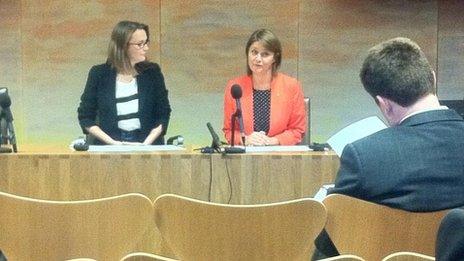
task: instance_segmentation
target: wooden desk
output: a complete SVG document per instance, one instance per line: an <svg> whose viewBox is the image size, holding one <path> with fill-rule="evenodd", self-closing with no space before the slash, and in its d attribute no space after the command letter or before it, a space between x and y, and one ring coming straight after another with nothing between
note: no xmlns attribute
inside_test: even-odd
<svg viewBox="0 0 464 261"><path fill-rule="evenodd" d="M322 184L333 183L336 174L339 167L339 159L337 155L333 153L311 152L307 153L239 154L222 156L218 155L213 155L212 166L213 177L212 184L212 201L221 203L242 204L247 204L268 203L294 199L305 197L313 197Z"/></svg>
<svg viewBox="0 0 464 261"><path fill-rule="evenodd" d="M165 193L174 193L199 199L223 203L230 203L243 204L266 203L313 196L322 184L333 182L339 163L338 157L332 153L309 152L300 154L290 153L220 155L216 154L211 155L192 152L132 153L103 153L69 152L67 153L24 153L0 155L0 190L8 193L42 199L61 200L73 200L99 198L133 192L142 193L153 200L158 196Z"/></svg>
<svg viewBox="0 0 464 261"><path fill-rule="evenodd" d="M333 182L339 164L338 157L332 153L309 152L301 154L289 153L220 155L216 154L211 155L188 152L164 153L100 153L70 152L68 153L25 153L0 155L0 190L8 193L42 199L69 200L98 198L133 192L139 192L153 199L164 193L173 193L204 200L225 203L229 202L236 204L247 204L273 202L304 197L313 196L321 184Z"/></svg>

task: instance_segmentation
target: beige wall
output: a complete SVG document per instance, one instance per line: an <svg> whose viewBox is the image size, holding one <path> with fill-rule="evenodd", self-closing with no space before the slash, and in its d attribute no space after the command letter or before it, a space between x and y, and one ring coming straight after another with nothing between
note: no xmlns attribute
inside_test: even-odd
<svg viewBox="0 0 464 261"><path fill-rule="evenodd" d="M358 71L366 50L380 41L397 36L410 37L420 44L438 73L438 92L441 98L464 98L464 64L464 1L424 1L286 0L249 1L245 0L223 1L142 0L134 1L101 1L0 0L0 34L2 41L0 49L0 87L8 87L12 97L18 143L36 145L53 144L65 146L81 133L77 120L76 109L91 65L104 62L107 43L113 26L117 21L125 19L140 21L149 24L151 33L150 58L161 65L170 94L170 99L173 111L168 135L183 134L189 144L206 145L211 141L205 125L209 120L219 133L221 128L223 89L227 80L245 72L244 46L249 35L256 29L264 27L273 30L283 43L283 63L281 71L296 77L303 83L305 94L312 99L312 135L315 141L323 142L332 134L350 122L378 112L370 97L364 92L358 78Z"/></svg>

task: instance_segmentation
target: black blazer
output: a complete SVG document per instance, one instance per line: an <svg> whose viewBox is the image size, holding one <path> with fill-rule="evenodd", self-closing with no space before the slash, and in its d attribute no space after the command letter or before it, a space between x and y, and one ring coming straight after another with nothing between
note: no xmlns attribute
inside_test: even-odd
<svg viewBox="0 0 464 261"><path fill-rule="evenodd" d="M414 115L406 119L398 126L387 128L367 137L346 146L342 154L340 167L335 183L335 187L328 193L339 193L395 208L417 212L427 212L464 206L464 120L453 110L434 110Z"/></svg>
<svg viewBox="0 0 464 261"><path fill-rule="evenodd" d="M79 123L84 133L88 133L85 128L97 125L107 134L115 140L120 140L120 133L117 116L115 90L117 72L108 64L102 64L91 67L78 110L78 117ZM152 129L162 124L163 128L162 133L159 138L156 139L153 144L164 144L164 136L168 127L171 110L168 98L168 92L165 86L164 79L158 64L145 62L137 66L139 74L136 76L137 81L139 98L139 110L138 114L141 125L139 140L142 143ZM102 142L96 141L100 144Z"/></svg>
<svg viewBox="0 0 464 261"><path fill-rule="evenodd" d="M453 208L464 206L464 120L453 110L434 110L416 114L406 119L398 126L387 128L350 144L345 147L341 156L341 162L335 183L335 187L328 192L342 194L403 210L418 212L427 212ZM324 229L315 241L317 249L324 254L320 258L339 254Z"/></svg>

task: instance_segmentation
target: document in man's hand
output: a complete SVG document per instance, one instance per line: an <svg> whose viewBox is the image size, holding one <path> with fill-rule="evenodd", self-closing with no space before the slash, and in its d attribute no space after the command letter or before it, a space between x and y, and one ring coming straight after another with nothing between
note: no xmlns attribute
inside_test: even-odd
<svg viewBox="0 0 464 261"><path fill-rule="evenodd" d="M338 132L328 139L327 142L337 154L337 155L341 156L342 151L346 145L360 139L372 134L383 129L387 128L386 124L382 121L376 116L372 116L351 124Z"/></svg>

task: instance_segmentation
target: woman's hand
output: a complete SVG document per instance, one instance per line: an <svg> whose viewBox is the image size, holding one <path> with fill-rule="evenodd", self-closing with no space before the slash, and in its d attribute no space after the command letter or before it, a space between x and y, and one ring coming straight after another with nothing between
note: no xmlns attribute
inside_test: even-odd
<svg viewBox="0 0 464 261"><path fill-rule="evenodd" d="M248 146L264 146L275 145L279 145L279 142L277 138L273 137L269 137L262 131L258 132L254 132L246 137L245 141L245 145Z"/></svg>
<svg viewBox="0 0 464 261"><path fill-rule="evenodd" d="M139 142L130 142L125 141L121 142L122 144L123 145L145 145L143 143Z"/></svg>

